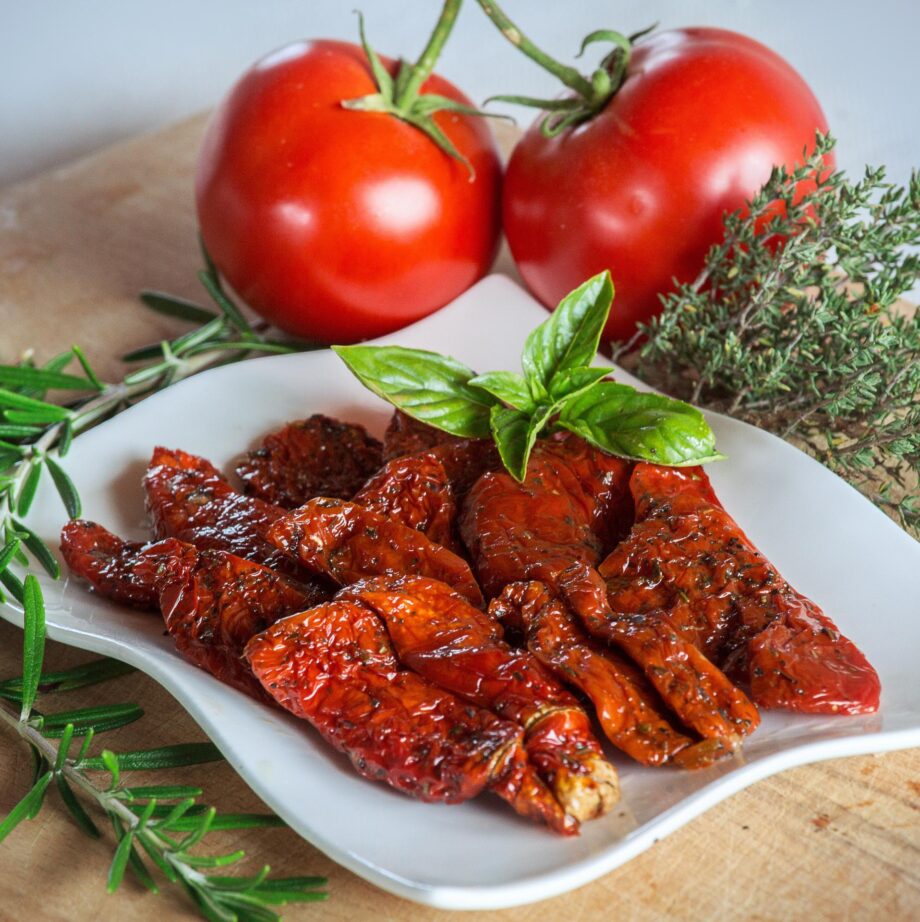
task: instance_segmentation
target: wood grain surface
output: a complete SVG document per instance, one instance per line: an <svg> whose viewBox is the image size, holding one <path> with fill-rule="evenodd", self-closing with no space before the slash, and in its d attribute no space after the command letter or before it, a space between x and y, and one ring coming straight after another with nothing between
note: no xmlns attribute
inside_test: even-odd
<svg viewBox="0 0 920 922"><path fill-rule="evenodd" d="M568 895L512 911L467 914L466 918L524 922L607 919L783 920L920 919L920 749L880 756L845 759L797 769L759 783L715 807L622 868ZM199 265L191 191L192 171L203 122L199 117L157 133L134 139L46 176L0 191L0 361L12 361L31 346L40 360L76 342L82 344L104 377L115 378L124 372L118 356L129 349L179 333L184 326L139 308L135 293L146 287L198 298L196 275ZM104 892L112 840L87 840L71 823L53 793L43 811L0 845L0 922L195 919L182 893L148 894L128 878L116 896ZM286 910L286 920L440 920L457 915L425 909L377 890L336 865L289 830L271 829L234 833L223 841L244 846L251 867L267 863L279 874L327 874L330 901ZM139 672L68 696L68 707L133 699L146 711L145 719L106 738L111 749L139 748L203 739L203 734L170 695ZM203 784L207 800L222 810L262 810L256 798L226 764L171 772L171 780ZM0 736L0 816L26 792L30 770L28 753L9 736ZM0 678L18 673L21 633L0 621ZM46 662L51 669L84 661L91 655L50 642Z"/></svg>

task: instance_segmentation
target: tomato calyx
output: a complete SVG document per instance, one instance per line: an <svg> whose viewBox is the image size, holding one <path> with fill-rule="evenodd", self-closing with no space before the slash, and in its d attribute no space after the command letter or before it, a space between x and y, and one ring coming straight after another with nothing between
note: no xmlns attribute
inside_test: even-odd
<svg viewBox="0 0 920 922"><path fill-rule="evenodd" d="M402 59L394 79L367 40L362 13L358 12L360 41L367 58L378 92L357 98L342 100L341 105L348 110L387 113L404 121L422 131L446 154L462 163L468 170L471 182L476 176L472 165L433 119L434 114L439 111L451 111L466 115L486 117L506 117L483 111L438 94L420 92L423 84L431 74L443 47L452 30L463 0L445 0L440 16L426 46L414 64Z"/></svg>
<svg viewBox="0 0 920 922"><path fill-rule="evenodd" d="M542 99L518 95L495 95L485 102L500 101L538 108L547 113L540 126L541 133L546 137L555 137L567 129L588 121L601 111L620 88L625 78L633 45L656 27L657 23L629 36L614 30L606 29L595 30L584 38L577 57L581 57L589 45L599 42L609 42L614 46L601 60L589 77L556 60L537 46L513 23L499 6L491 0L478 0L480 7L508 41L546 70L562 81L575 95L554 99Z"/></svg>

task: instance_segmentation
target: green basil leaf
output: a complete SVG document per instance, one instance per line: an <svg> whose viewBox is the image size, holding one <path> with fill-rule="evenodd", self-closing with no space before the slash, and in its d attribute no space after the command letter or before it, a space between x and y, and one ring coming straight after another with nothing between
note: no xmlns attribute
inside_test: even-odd
<svg viewBox="0 0 920 922"><path fill-rule="evenodd" d="M497 371L481 374L469 380L468 384L483 389L501 401L519 410L526 412L532 411L534 404L527 382L522 376L512 372L504 371Z"/></svg>
<svg viewBox="0 0 920 922"><path fill-rule="evenodd" d="M655 394L640 392L629 386L609 381L602 381L562 404L558 424L579 435L595 446L618 456L672 466L696 465L724 458L715 450L715 437L701 412L688 404Z"/></svg>
<svg viewBox="0 0 920 922"><path fill-rule="evenodd" d="M491 411L491 432L504 466L517 481L523 480L528 458L527 443L527 434L530 422L529 413L495 404Z"/></svg>
<svg viewBox="0 0 920 922"><path fill-rule="evenodd" d="M396 346L375 346L353 345L331 347L364 386L411 417L454 435L471 438L487 438L489 434L489 412L496 399L469 384L475 372L453 359L433 352Z"/></svg>
<svg viewBox="0 0 920 922"><path fill-rule="evenodd" d="M550 385L550 396L552 400L559 401L569 398L589 388L595 383L613 373L613 369L600 367L587 367L583 366L564 370L555 375Z"/></svg>
<svg viewBox="0 0 920 922"><path fill-rule="evenodd" d="M558 407L554 404L548 405L544 404L539 406L530 414L496 405L491 412L491 426L492 434L504 466L516 481L521 482L525 478L530 455L537 437Z"/></svg>
<svg viewBox="0 0 920 922"><path fill-rule="evenodd" d="M536 400L549 394L553 380L559 372L591 364L596 354L601 334L609 314L614 294L613 284L609 272L605 271L584 283L562 299L549 318L532 331L526 340L522 356L522 367Z"/></svg>

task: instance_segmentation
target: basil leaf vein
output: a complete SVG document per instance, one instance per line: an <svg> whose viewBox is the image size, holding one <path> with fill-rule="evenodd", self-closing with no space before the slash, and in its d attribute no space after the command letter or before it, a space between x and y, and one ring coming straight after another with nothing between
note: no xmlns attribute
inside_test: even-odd
<svg viewBox="0 0 920 922"><path fill-rule="evenodd" d="M600 337L609 314L615 290L608 270L587 281L563 298L549 317L528 335L522 354L522 366L535 399L539 400L549 394L555 377L563 371L589 365L596 355Z"/></svg>
<svg viewBox="0 0 920 922"><path fill-rule="evenodd" d="M555 401L561 401L575 396L613 373L613 368L593 367L578 367L564 370L555 375L550 387L550 398Z"/></svg>
<svg viewBox="0 0 920 922"><path fill-rule="evenodd" d="M584 438L595 446L618 456L673 466L696 465L723 458L715 449L715 436L701 412L688 404L656 394L640 392L629 386L610 381L603 381L564 402L560 409L558 425Z"/></svg>
<svg viewBox="0 0 920 922"><path fill-rule="evenodd" d="M467 438L488 438L490 434L490 409L497 401L491 395L468 383L477 373L452 358L429 351L396 346L375 346L354 345L331 347L364 386L413 418L454 435Z"/></svg>
<svg viewBox="0 0 920 922"><path fill-rule="evenodd" d="M539 434L545 427L550 417L558 408L554 405L539 405L531 414L496 404L491 411L491 431L504 466L515 479L520 482L525 478L530 455Z"/></svg>
<svg viewBox="0 0 920 922"><path fill-rule="evenodd" d="M494 371L482 374L470 379L469 384L486 391L499 400L518 410L530 413L534 408L534 402L526 380L520 375L512 372L504 371Z"/></svg>

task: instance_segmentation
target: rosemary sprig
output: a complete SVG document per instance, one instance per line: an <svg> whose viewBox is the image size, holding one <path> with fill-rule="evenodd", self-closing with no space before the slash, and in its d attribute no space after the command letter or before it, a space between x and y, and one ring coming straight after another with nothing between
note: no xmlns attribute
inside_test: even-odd
<svg viewBox="0 0 920 922"><path fill-rule="evenodd" d="M233 864L245 857L242 851L213 855L199 854L198 847L210 831L284 825L274 814L217 814L215 808L199 803L200 788L172 785L130 787L121 780L123 770L161 770L216 761L223 758L213 744L190 744L117 754L105 748L95 757L88 754L96 735L136 722L144 713L135 704L117 704L46 713L34 709L37 693L54 694L102 682L131 670L127 666L105 658L66 671L43 675L41 671L45 642L44 611L37 577L28 574L24 583L24 641L22 677L0 682L0 721L30 747L34 767L33 786L0 824L0 842L24 821L38 815L52 781L77 825L92 839L103 835L84 805L84 801L109 818L117 842L108 877L108 891L115 892L128 869L151 892L159 889L143 853L167 881L179 885L188 893L205 918L219 922L276 920L280 917L269 907L294 902L309 902L326 899L323 877L270 878L267 865L253 876L219 876L205 872Z"/></svg>
<svg viewBox="0 0 920 922"><path fill-rule="evenodd" d="M631 361L640 376L671 394L736 416L793 441L850 482L916 534L920 534L920 400L920 314L900 311L894 302L920 279L920 176L915 172L906 188L885 181L884 169L868 168L860 181L851 183L841 171L827 171L823 159L835 142L819 135L814 155L798 170L777 169L746 211L726 217L724 241L710 250L701 276L663 299L663 312L618 352L622 356L647 337Z"/></svg>
<svg viewBox="0 0 920 922"><path fill-rule="evenodd" d="M213 808L196 802L201 790L172 784L133 789L121 783L121 771L168 769L222 758L211 744L190 744L116 755L107 749L96 755L88 754L95 735L131 724L144 713L133 703L42 713L34 708L36 695L70 691L123 674L131 668L108 658L60 672L42 674L45 635L43 598L38 579L29 572L22 581L12 565L27 569L36 562L55 580L61 573L52 549L24 523L46 470L70 517L81 515L79 493L61 464L74 436L140 399L202 369L239 360L253 354L301 351L313 345L269 339L264 328L253 328L230 297L205 252L206 267L199 276L218 311L163 294L147 292L140 297L150 309L199 324L193 331L124 356L126 361L146 363L116 383L102 383L77 345L37 368L30 356L13 365L0 365L0 584L24 609L23 677L0 682L0 721L29 745L34 765L33 787L0 824L0 841L21 822L38 814L52 781L79 828L94 838L102 835L83 803L94 805L110 819L117 843L107 885L111 892L118 888L128 867L143 885L156 893L158 886L142 857L142 851L168 881L183 887L206 918L223 922L279 919L270 906L324 899L326 894L315 889L326 881L313 877L269 879L267 866L252 877L230 877L204 873L240 861L243 851L209 857L193 850L211 830L283 825L275 815L233 814L219 816ZM51 390L71 395L61 404L46 400ZM108 785L96 782L98 772L109 773ZM64 373L76 360L82 374Z"/></svg>
<svg viewBox="0 0 920 922"><path fill-rule="evenodd" d="M215 311L163 293L143 292L140 300L154 311L200 324L196 328L176 338L138 349L124 357L126 361L144 363L116 383L102 383L77 345L38 368L30 357L11 365L0 365L0 538L0 583L21 605L23 585L8 565L14 560L26 565L25 551L55 579L59 574L58 562L48 547L24 522L46 471L71 518L81 515L80 496L59 461L69 449L73 437L146 396L203 369L240 360L254 354L287 353L312 348L312 344L271 338L263 328L253 328L227 293L214 266L205 254L206 267L199 276L216 307ZM71 395L64 405L46 400L48 391L64 391ZM63 371L76 361L82 374L74 375Z"/></svg>

